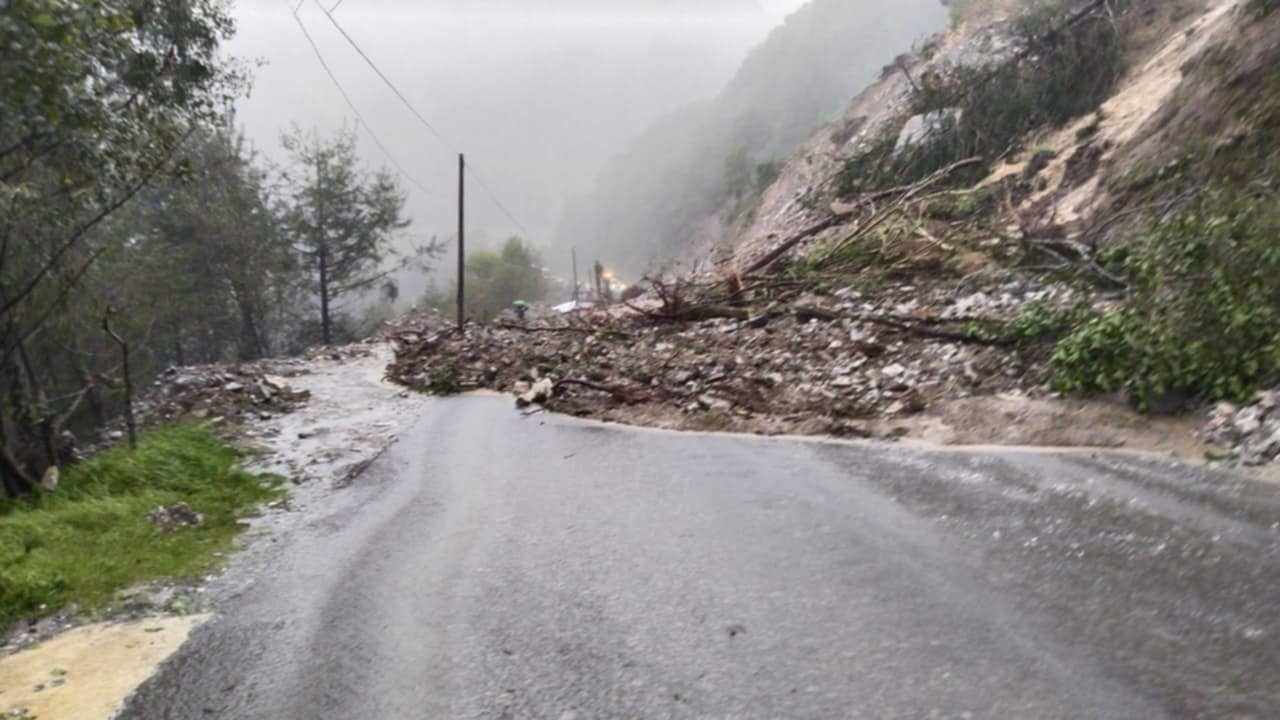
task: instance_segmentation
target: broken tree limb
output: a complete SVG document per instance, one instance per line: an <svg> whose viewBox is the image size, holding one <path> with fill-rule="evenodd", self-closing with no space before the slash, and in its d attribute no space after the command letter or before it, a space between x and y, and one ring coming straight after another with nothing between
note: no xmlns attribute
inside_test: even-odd
<svg viewBox="0 0 1280 720"><path fill-rule="evenodd" d="M885 326L920 337L995 347L1005 347L1011 345L1012 341L1005 337L989 338L971 333L953 332L900 321L891 317L872 315L858 315L849 318L856 321Z"/></svg>
<svg viewBox="0 0 1280 720"><path fill-rule="evenodd" d="M967 333L938 329L936 326L944 322L980 321L972 318L947 321L937 318L910 319L894 316L865 314L845 315L828 309L810 306L797 306L791 310L798 320L817 320L831 322L846 320L879 325L921 337L964 343L992 346L1006 346L1012 343L1007 338L999 337L993 338Z"/></svg>
<svg viewBox="0 0 1280 720"><path fill-rule="evenodd" d="M920 195L958 170L982 162L983 158L974 156L954 163L937 171L913 185L897 189L903 194L890 205L880 210L867 222L860 225L848 236L827 251L821 259L821 263L826 261L853 242L868 234L901 210Z"/></svg>
<svg viewBox="0 0 1280 720"><path fill-rule="evenodd" d="M749 266L739 274L748 275L763 271L769 268L802 242L842 223L848 216L832 215L806 228L796 235L790 238Z"/></svg>
<svg viewBox="0 0 1280 720"><path fill-rule="evenodd" d="M495 323L494 327L513 331L535 333L575 333L588 335L601 334L630 338L630 334L623 331L609 327L550 326L534 326L503 323Z"/></svg>

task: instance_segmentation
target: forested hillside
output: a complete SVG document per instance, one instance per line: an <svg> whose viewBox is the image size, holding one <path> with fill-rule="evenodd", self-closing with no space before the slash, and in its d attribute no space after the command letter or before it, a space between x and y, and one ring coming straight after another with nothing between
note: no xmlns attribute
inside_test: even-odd
<svg viewBox="0 0 1280 720"><path fill-rule="evenodd" d="M325 138L299 132L289 138L290 167L269 169L235 131L232 104L247 88L244 67L225 59L220 47L234 29L225 7L218 2L78 4L17 0L0 9L0 235L0 475L9 494L23 493L74 450L74 432L99 428L159 371L172 365L255 358L298 350L311 343L351 338L360 316L349 300L378 285L394 295L386 273L408 258L392 258L391 242L406 225L402 195L391 175L366 172L355 157L353 136Z"/></svg>

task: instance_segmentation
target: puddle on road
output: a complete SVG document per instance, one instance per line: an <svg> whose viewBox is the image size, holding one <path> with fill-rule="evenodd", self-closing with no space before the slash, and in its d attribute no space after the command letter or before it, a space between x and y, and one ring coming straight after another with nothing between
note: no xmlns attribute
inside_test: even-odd
<svg viewBox="0 0 1280 720"><path fill-rule="evenodd" d="M181 646L193 629L208 619L208 615L156 618L126 623L109 623L87 626L64 633L36 647L0 659L0 717L11 711L25 709L28 715L43 720L109 720L118 710L125 698L154 672L158 665Z"/></svg>

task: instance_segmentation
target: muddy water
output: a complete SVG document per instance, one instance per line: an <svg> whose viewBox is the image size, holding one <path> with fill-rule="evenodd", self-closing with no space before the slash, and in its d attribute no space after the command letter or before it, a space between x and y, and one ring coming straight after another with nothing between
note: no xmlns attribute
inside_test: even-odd
<svg viewBox="0 0 1280 720"><path fill-rule="evenodd" d="M0 714L23 710L29 716L45 720L107 720L117 712L126 697L154 672L158 665L183 643L193 629L208 618L204 615L152 619L120 624L98 624L75 629L29 650L0 659Z"/></svg>

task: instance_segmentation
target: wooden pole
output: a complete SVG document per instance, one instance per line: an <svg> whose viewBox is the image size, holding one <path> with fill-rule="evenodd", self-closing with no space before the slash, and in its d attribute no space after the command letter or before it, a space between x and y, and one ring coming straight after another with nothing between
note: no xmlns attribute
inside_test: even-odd
<svg viewBox="0 0 1280 720"><path fill-rule="evenodd" d="M458 215L458 264L457 287L457 320L459 333L463 333L465 328L465 166L465 155L460 153L459 158Z"/></svg>
<svg viewBox="0 0 1280 720"><path fill-rule="evenodd" d="M577 263L576 256L576 247L571 248L573 271L573 292L572 299L575 304L579 301L579 284Z"/></svg>
<svg viewBox="0 0 1280 720"><path fill-rule="evenodd" d="M113 310L109 308L104 314L102 326L104 330L117 344L121 348L125 407L125 416L129 447L132 451L137 449L137 431L133 403L134 390L131 376L129 343L111 328L110 319Z"/></svg>

